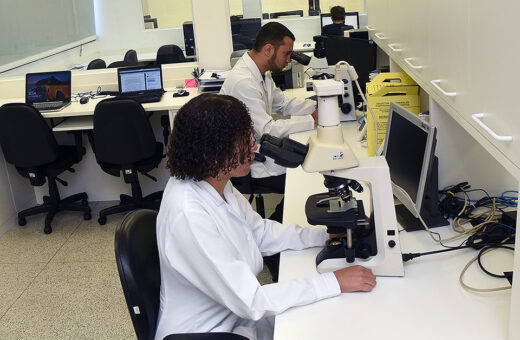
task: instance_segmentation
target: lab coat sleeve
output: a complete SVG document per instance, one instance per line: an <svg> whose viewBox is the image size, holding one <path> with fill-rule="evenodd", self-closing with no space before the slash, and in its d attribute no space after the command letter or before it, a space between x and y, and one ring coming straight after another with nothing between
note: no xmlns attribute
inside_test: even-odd
<svg viewBox="0 0 520 340"><path fill-rule="evenodd" d="M282 119L274 120L271 115L271 112L267 112L267 108L264 99L265 94L261 88L251 79L245 78L237 82L232 89L230 94L245 103L248 109L253 122L254 130L258 138L265 134L270 134L276 137L285 137L292 133L310 130L314 129L314 119L309 114L315 110L311 110L303 116L294 116L289 119ZM297 107L297 105L289 105L289 107ZM280 101L280 98L275 101ZM288 101L292 102L293 100Z"/></svg>
<svg viewBox="0 0 520 340"><path fill-rule="evenodd" d="M263 256L268 256L286 250L299 250L311 247L322 246L329 237L325 229L314 227L303 227L293 223L283 225L276 221L262 218L259 214L254 211L248 201L234 189L235 195L242 210L246 217L247 224L251 226L255 240Z"/></svg>
<svg viewBox="0 0 520 340"><path fill-rule="evenodd" d="M239 317L252 320L257 320L267 315L275 315L293 306L303 305L340 294L339 285L333 273L322 274L312 277L285 282L261 286L249 266L237 255L234 247L223 237L210 216L202 208L198 209L191 208L179 215L173 223L187 226L182 228L182 232L173 233L174 229L170 231L165 245L166 265L179 272L185 279L213 299L228 308Z"/></svg>
<svg viewBox="0 0 520 340"><path fill-rule="evenodd" d="M273 81L271 79L271 90L273 101L273 111L278 112L285 116L303 116L312 114L316 107L316 102L309 100L305 100L295 97L287 98L279 88L275 86Z"/></svg>

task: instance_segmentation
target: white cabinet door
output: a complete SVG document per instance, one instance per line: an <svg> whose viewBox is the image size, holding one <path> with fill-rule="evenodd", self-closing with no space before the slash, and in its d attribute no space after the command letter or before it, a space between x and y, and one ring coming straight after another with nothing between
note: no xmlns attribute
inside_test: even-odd
<svg viewBox="0 0 520 340"><path fill-rule="evenodd" d="M406 21L406 26L402 28L405 35L399 43L402 49L400 56L401 60L407 68L407 72L412 76L415 75L423 78L425 69L427 69L429 64L429 18L429 0L405 0L403 10Z"/></svg>
<svg viewBox="0 0 520 340"><path fill-rule="evenodd" d="M379 39L378 37L384 36L385 31L387 27L387 16L388 0L367 0L367 11L368 15L369 27L368 27L371 39Z"/></svg>
<svg viewBox="0 0 520 340"><path fill-rule="evenodd" d="M502 1L499 6L497 3L480 0L472 0L470 7L471 21L469 47L470 56L469 63L470 68L469 79L471 99L468 104L469 109L465 114L466 119L486 138L517 166L520 167L520 119L518 99L519 95L518 77L520 73L517 68L520 49L517 36L520 32L517 15L520 11L520 1ZM507 140L509 136L513 140Z"/></svg>
<svg viewBox="0 0 520 340"><path fill-rule="evenodd" d="M431 84L434 92L438 93L454 110L462 112L468 108L464 106L468 98L468 76L469 70L468 61L470 57L469 52L469 0L437 0L428 2L429 41L430 45L428 67L425 71L425 80Z"/></svg>

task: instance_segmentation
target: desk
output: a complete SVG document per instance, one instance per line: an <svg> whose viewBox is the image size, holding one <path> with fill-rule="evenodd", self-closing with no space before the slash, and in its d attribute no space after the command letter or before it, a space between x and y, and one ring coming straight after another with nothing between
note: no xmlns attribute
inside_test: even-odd
<svg viewBox="0 0 520 340"><path fill-rule="evenodd" d="M55 131L86 130L92 129L92 118L96 106L98 102L109 97L107 96L88 100L90 101L85 104L80 104L79 100L73 100L70 105L59 111L51 112L43 112L42 116L47 119L58 118L67 118L52 129ZM198 92L198 88L186 88L190 96L180 97L172 97L173 91L167 88L160 102L148 103L143 104L144 111L169 111L170 125L173 126L173 121L174 113L187 102L196 96ZM0 100L0 106L7 103L14 102L25 102L25 98L14 98L12 99Z"/></svg>
<svg viewBox="0 0 520 340"><path fill-rule="evenodd" d="M463 267L477 253L473 250L463 250L418 258L405 264L405 277L378 277L376 286L371 293L347 293L309 305L292 308L276 317L274 340L361 339L437 340L442 339L507 339L511 290L480 294L467 291L458 284L458 277ZM304 211L304 203L310 194L324 192L323 177L316 173L306 173L300 168L287 170L284 215L284 222L295 222L308 227ZM300 251L286 251L281 254L279 282L315 275L315 257L321 248L313 248ZM402 252L421 252L440 248L429 237L425 232L400 232ZM505 281L484 276L473 265L466 274L465 283L483 288L503 286ZM342 126L356 156L362 156L367 153L358 143L350 141L356 136L356 123L347 123ZM495 265L502 261L504 268L512 268L512 255L505 252L488 261L489 269L498 270ZM299 133L292 136L296 141L305 142L309 133ZM445 237L452 234L449 227L435 228Z"/></svg>
<svg viewBox="0 0 520 340"><path fill-rule="evenodd" d="M66 172L59 176L69 183L67 187L60 186L60 194L64 197L77 192L87 192L89 196L89 201L97 201L118 200L120 193L129 193L130 187L119 178L107 174L102 171L97 163L90 144L84 140L83 144L87 150L82 161L74 166L76 173L72 175ZM54 131L88 130L93 128L92 121L95 107L98 102L108 97L90 99L87 104L80 104L79 101L74 101L61 111L43 113L44 118L67 118L54 127ZM143 108L147 111L168 111L171 124L175 113L180 107L197 95L197 88L188 88L189 96L173 98L171 90L165 93L160 102L143 104ZM164 159L158 168L149 173L158 179L157 183L143 177L141 184L144 194L164 189L169 176ZM160 115L155 115L150 118L157 141L163 141L162 130L160 123ZM47 185L33 188L37 201L41 204L43 195L47 195ZM24 98L0 99L0 105L11 102L25 102ZM70 137L57 134L57 138L70 139Z"/></svg>

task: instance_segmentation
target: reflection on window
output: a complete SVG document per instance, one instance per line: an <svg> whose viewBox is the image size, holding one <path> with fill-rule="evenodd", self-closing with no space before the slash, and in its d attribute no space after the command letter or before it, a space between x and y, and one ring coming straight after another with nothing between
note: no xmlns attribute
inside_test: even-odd
<svg viewBox="0 0 520 340"><path fill-rule="evenodd" d="M330 13L330 8L334 6L343 6L347 12L365 12L364 0L316 0L312 1L306 0L262 0L262 12L270 14L282 12L289 12L299 11L303 12L303 16L308 16L311 3L313 3L321 9L321 13ZM296 17L300 16L299 13L295 12L292 16ZM286 14L284 17L288 17Z"/></svg>
<svg viewBox="0 0 520 340"><path fill-rule="evenodd" d="M181 27L185 21L186 22L192 21L192 17L191 0L141 0L142 4L144 23L145 29ZM242 0L229 0L230 14L231 15L241 16L243 12L242 5Z"/></svg>

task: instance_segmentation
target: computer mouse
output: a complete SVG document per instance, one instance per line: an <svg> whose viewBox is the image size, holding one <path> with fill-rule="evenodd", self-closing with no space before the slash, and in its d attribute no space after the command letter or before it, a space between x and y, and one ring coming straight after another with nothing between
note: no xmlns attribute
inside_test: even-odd
<svg viewBox="0 0 520 340"><path fill-rule="evenodd" d="M188 96L189 94L189 92L184 90L179 90L175 92L174 92L172 96L175 97L179 97Z"/></svg>
<svg viewBox="0 0 520 340"><path fill-rule="evenodd" d="M89 99L89 97L82 97L80 100L80 104L84 104L88 103Z"/></svg>

